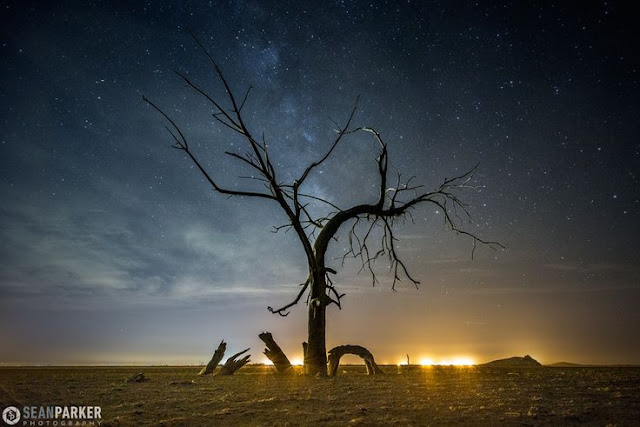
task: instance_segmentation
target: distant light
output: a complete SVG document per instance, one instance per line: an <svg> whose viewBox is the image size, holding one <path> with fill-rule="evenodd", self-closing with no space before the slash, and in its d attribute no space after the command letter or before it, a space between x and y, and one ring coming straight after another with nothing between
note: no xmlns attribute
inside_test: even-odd
<svg viewBox="0 0 640 427"><path fill-rule="evenodd" d="M426 359L421 359L420 364L420 365L425 366L431 366L435 364L433 360L428 358L424 358Z"/></svg>
<svg viewBox="0 0 640 427"><path fill-rule="evenodd" d="M296 366L303 366L304 363L302 359L301 358L291 359L291 365Z"/></svg>
<svg viewBox="0 0 640 427"><path fill-rule="evenodd" d="M265 358L262 363L265 365L273 365L273 362L270 360L266 358Z"/></svg>
<svg viewBox="0 0 640 427"><path fill-rule="evenodd" d="M462 358L446 359L435 362L434 360L427 358L420 360L420 365L425 366L474 366L474 361L470 358Z"/></svg>

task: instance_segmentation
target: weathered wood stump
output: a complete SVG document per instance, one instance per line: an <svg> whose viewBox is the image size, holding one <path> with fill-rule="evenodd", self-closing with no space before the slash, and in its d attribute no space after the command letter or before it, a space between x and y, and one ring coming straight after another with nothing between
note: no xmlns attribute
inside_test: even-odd
<svg viewBox="0 0 640 427"><path fill-rule="evenodd" d="M244 353L250 350L249 348L237 353L228 358L226 362L216 374L217 375L231 375L250 361L250 355L246 355L240 359L236 359Z"/></svg>
<svg viewBox="0 0 640 427"><path fill-rule="evenodd" d="M267 332L259 333L259 338L264 342L267 348L265 348L264 353L269 360L273 363L276 369L279 374L289 374L294 372L291 364L289 360L282 350L277 344L273 338L271 333Z"/></svg>
<svg viewBox="0 0 640 427"><path fill-rule="evenodd" d="M225 363L215 375L231 375L250 361L250 355L246 355L241 359L236 359L241 355L249 350L249 348L230 356ZM224 356L226 349L226 344L223 339L219 345L208 364L200 371L198 375L208 375L213 373Z"/></svg>
<svg viewBox="0 0 640 427"><path fill-rule="evenodd" d="M208 363L199 373L199 376L212 374L217 367L219 363L222 359L226 350L226 344L223 339L215 351L211 359Z"/></svg>
<svg viewBox="0 0 640 427"><path fill-rule="evenodd" d="M384 373L375 362L374 358L370 351L363 347L358 345L344 345L335 347L328 352L328 374L331 378L336 375L341 357L346 354L353 354L359 356L364 360L366 369L368 375L380 374Z"/></svg>

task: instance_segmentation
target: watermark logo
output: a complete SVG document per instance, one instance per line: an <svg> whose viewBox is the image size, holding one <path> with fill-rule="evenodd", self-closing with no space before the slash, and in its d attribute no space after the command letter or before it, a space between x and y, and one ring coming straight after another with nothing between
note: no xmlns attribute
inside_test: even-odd
<svg viewBox="0 0 640 427"><path fill-rule="evenodd" d="M4 422L8 425L13 425L17 424L20 420L21 419L21 415L19 409L15 407L11 406L9 406L4 409L2 413L2 418Z"/></svg>
<svg viewBox="0 0 640 427"><path fill-rule="evenodd" d="M85 426L98 426L102 425L102 410L100 406L25 406L20 409L13 406L9 406L4 409L2 413L2 419L6 425L15 425L19 423L23 426L35 426L39 427L43 426L56 427Z"/></svg>

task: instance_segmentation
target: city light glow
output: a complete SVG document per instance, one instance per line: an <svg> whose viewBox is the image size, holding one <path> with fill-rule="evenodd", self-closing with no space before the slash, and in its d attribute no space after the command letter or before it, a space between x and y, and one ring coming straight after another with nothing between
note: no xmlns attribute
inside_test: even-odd
<svg viewBox="0 0 640 427"><path fill-rule="evenodd" d="M459 358L448 359L444 359L437 361L427 358L421 359L420 364L422 366L470 366L474 365L474 361L470 358L464 357L457 357Z"/></svg>
<svg viewBox="0 0 640 427"><path fill-rule="evenodd" d="M460 357L441 359L437 359L426 357L420 359L418 365L423 366L473 366L475 363L472 358L466 357ZM407 366L408 364L406 358L405 360L401 360L396 363L397 366Z"/></svg>
<svg viewBox="0 0 640 427"><path fill-rule="evenodd" d="M301 366L304 364L303 359L298 357L299 358L294 358L290 361L291 365L296 366Z"/></svg>

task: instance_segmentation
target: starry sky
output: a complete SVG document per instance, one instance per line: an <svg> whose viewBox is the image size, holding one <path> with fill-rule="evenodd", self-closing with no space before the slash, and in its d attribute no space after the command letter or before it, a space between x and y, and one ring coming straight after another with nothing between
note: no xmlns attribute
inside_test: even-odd
<svg viewBox="0 0 640 427"><path fill-rule="evenodd" d="M361 100L353 123L376 128L389 144L390 165L429 188L480 163L473 190L462 194L473 217L465 229L506 246L505 252L479 247L471 260L472 241L446 230L441 212L424 205L396 229L399 251L421 288L402 282L393 293L384 262L376 264L382 283L374 287L355 261L332 260L346 250L345 232L330 249L330 266L339 271L335 282L345 294L342 310L328 308L327 347L349 343L366 345L382 364L405 359L469 357L478 362L527 353L542 362L640 363L640 256L636 246L640 236L639 58L637 26L623 1L556 2L444 1L241 1L151 2L125 1L3 2L1 16L0 271L0 363L205 363L221 338L229 342L229 352L251 347L254 361L263 361L258 333L268 329L292 359L301 357L300 343L306 339L306 308L300 303L286 319L265 310L291 301L308 273L303 252L293 233L271 232L286 219L274 202L216 195L182 152L171 149L163 118L141 101L143 94L170 113L190 139L195 154L219 182L236 189L256 189L243 168L223 151L241 150L242 141L212 120L210 107L172 72L180 70L219 98L223 94L203 56L186 32L193 31L217 60L235 92L254 86L244 111L253 133L266 136L280 177L289 181L325 152L335 134L333 121L344 123L358 94ZM376 199L376 141L354 135L309 179L306 190L343 207Z"/></svg>

